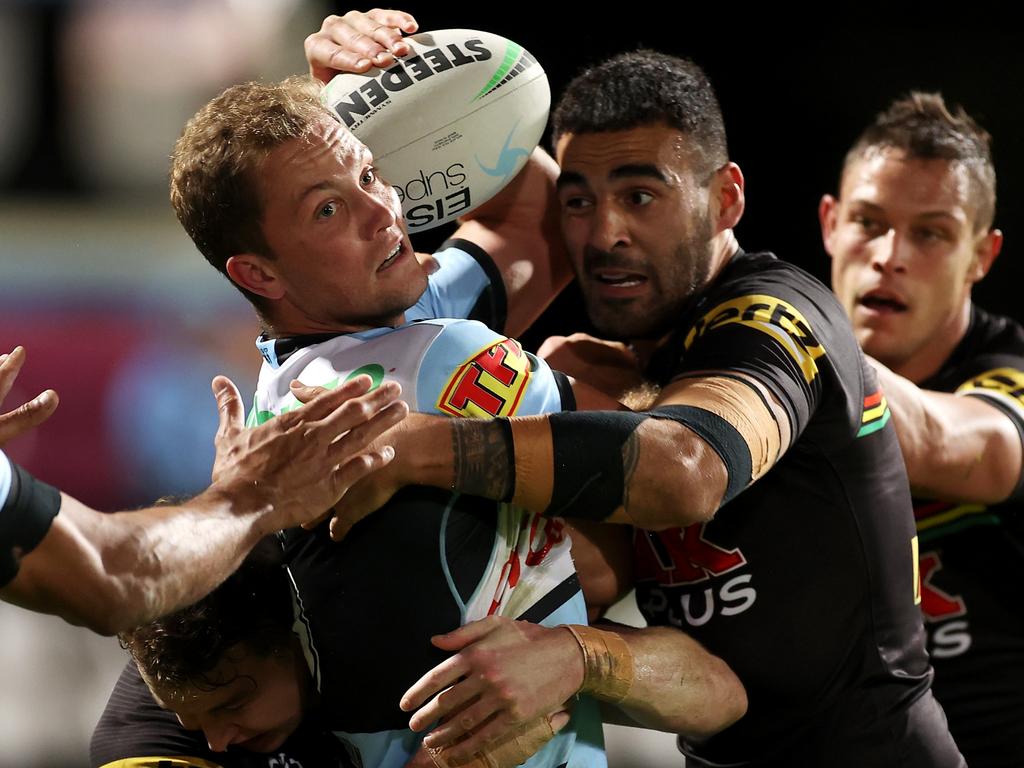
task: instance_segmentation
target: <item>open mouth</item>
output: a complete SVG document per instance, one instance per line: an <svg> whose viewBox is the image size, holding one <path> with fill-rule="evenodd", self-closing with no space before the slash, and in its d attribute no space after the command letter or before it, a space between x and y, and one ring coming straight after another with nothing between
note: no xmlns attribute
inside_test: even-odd
<svg viewBox="0 0 1024 768"><path fill-rule="evenodd" d="M890 293L882 291L871 291L861 297L858 302L862 306L874 312L887 313L894 313L903 312L908 309L908 305L899 298Z"/></svg>
<svg viewBox="0 0 1024 768"><path fill-rule="evenodd" d="M626 288L638 286L648 281L645 275L635 273L606 269L604 270L596 270L592 272L593 279L601 284L616 287Z"/></svg>
<svg viewBox="0 0 1024 768"><path fill-rule="evenodd" d="M377 271L380 272L385 270L392 265L402 252L403 248L403 241L400 240L379 267Z"/></svg>

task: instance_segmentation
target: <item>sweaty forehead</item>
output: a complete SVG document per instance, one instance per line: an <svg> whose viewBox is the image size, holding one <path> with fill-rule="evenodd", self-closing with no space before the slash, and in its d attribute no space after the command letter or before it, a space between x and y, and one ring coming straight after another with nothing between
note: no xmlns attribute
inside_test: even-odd
<svg viewBox="0 0 1024 768"><path fill-rule="evenodd" d="M592 182L609 178L617 168L635 166L651 166L657 168L665 177L678 178L690 172L691 140L679 131L664 124L647 124L626 130L579 134L565 133L559 138L556 148L556 158L563 172L582 176Z"/></svg>
<svg viewBox="0 0 1024 768"><path fill-rule="evenodd" d="M301 137L290 140L271 151L267 156L263 170L273 177L272 183L279 183L302 172L323 173L333 167L365 162L370 156L369 150L346 128L337 121L326 115L313 125L307 133Z"/></svg>
<svg viewBox="0 0 1024 768"><path fill-rule="evenodd" d="M897 208L919 213L945 213L960 219L974 213L971 203L971 184L968 169L960 162L941 159L908 158L902 150L871 148L847 166L843 174L840 197L847 203L865 202L883 207Z"/></svg>

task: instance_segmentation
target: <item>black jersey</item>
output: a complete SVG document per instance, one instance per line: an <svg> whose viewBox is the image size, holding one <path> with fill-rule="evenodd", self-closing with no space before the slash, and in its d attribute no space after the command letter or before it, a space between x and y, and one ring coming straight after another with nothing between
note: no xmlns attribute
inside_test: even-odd
<svg viewBox="0 0 1024 768"><path fill-rule="evenodd" d="M972 768L1024 766L1024 604L1019 587L1024 558L1024 501L1020 489L1007 501L999 505L964 504L915 499L915 513L921 548L922 608L935 675L934 692L948 715L951 731ZM921 384L921 388L979 397L1002 411L1012 420L1024 439L1024 329L1015 322L974 308L966 335L937 374Z"/></svg>
<svg viewBox="0 0 1024 768"><path fill-rule="evenodd" d="M769 254L739 254L685 314L672 339L652 362L649 375L660 384L705 371L742 373L761 381L784 408L793 434L786 454L767 474L719 510L712 522L660 532L636 533L637 602L650 624L677 626L691 634L732 667L746 687L750 706L745 718L703 744L683 747L695 764L829 766L954 766L963 764L928 687L931 679L918 603L917 547L906 473L884 397L833 294L817 280Z"/></svg>
<svg viewBox="0 0 1024 768"><path fill-rule="evenodd" d="M258 754L233 748L217 753L211 752L201 731L187 731L180 726L175 715L156 704L133 662L129 662L118 680L92 738L90 752L91 765L106 768L357 768L344 744L319 724L315 715L307 715L301 727L272 754Z"/></svg>

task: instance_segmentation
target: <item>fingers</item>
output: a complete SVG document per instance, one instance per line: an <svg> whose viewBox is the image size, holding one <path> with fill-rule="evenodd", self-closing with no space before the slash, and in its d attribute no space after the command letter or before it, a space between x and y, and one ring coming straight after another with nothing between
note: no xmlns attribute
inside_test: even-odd
<svg viewBox="0 0 1024 768"><path fill-rule="evenodd" d="M240 393L234 383L227 376L218 375L211 381L211 387L216 399L219 415L219 422L215 440L219 439L244 426L244 407Z"/></svg>
<svg viewBox="0 0 1024 768"><path fill-rule="evenodd" d="M457 651L485 637L495 630L503 621L502 617L492 616L471 622L451 632L441 635L437 635L431 638L432 644L441 649L451 651Z"/></svg>
<svg viewBox="0 0 1024 768"><path fill-rule="evenodd" d="M364 374L350 379L333 389L328 389L322 386L308 386L297 380L290 381L290 393L306 406L302 413L301 418L310 421L320 419L325 417L345 402L368 392L372 386L372 379Z"/></svg>
<svg viewBox="0 0 1024 768"><path fill-rule="evenodd" d="M9 413L0 415L0 447L10 440L23 434L47 420L57 408L59 401L57 394L52 390L47 390Z"/></svg>
<svg viewBox="0 0 1024 768"><path fill-rule="evenodd" d="M498 765L518 765L523 763L543 747L555 734L566 726L570 719L569 713L562 708L549 716L541 716L520 725L512 724L500 716L494 717L470 736L443 751L446 764L458 764L483 751ZM434 749L438 747L427 745Z"/></svg>
<svg viewBox="0 0 1024 768"><path fill-rule="evenodd" d="M328 455L334 462L341 463L347 461L356 454L362 451L372 442L404 419L408 414L409 410L404 401L397 401L389 404L367 422L352 429L342 437L334 441L328 448ZM392 450L392 459L394 452L392 446L386 446Z"/></svg>
<svg viewBox="0 0 1024 768"><path fill-rule="evenodd" d="M361 454L346 462L333 472L334 489L339 500L350 487L366 476L382 468L392 461L395 455L394 449L390 446L384 446L378 450L370 451ZM325 515L321 515L318 520L322 520Z"/></svg>
<svg viewBox="0 0 1024 768"><path fill-rule="evenodd" d="M510 725L508 714L500 711L500 704L492 697L484 697L459 711L457 707L472 698L471 694L459 693L460 704L456 704L457 699L445 699L449 695L469 686L464 682L442 694L418 712L410 722L410 727L417 731L428 727L432 723L455 712L447 721L441 723L424 738L424 745L431 748L438 748L450 745L467 734L472 734L458 743L457 748L466 756L471 755L487 742L505 733Z"/></svg>
<svg viewBox="0 0 1024 768"><path fill-rule="evenodd" d="M317 412L326 404L314 403L306 406L310 411L306 415L310 419L319 417L316 428L335 436L347 431L367 427L381 411L394 403L401 392L401 386L396 382L388 380L375 389L359 397L349 398L339 405L337 396L332 392L323 396L327 406L334 402L334 408L322 417ZM398 412L403 416L408 412L407 407ZM312 405L321 405L320 409L312 409Z"/></svg>
<svg viewBox="0 0 1024 768"><path fill-rule="evenodd" d="M352 11L342 16L329 16L323 22L320 31L309 36L305 42L305 52L313 76L326 83L338 72L364 72L372 66L384 67L393 64L396 56L405 56L412 50L402 39L402 33L411 34L419 27L411 14L392 10L374 9L366 13Z"/></svg>
<svg viewBox="0 0 1024 768"><path fill-rule="evenodd" d="M411 711L418 708L428 699L451 685L468 672L468 668L465 662L460 656L456 655L439 664L425 674L405 692L400 701L400 708L404 711Z"/></svg>
<svg viewBox="0 0 1024 768"><path fill-rule="evenodd" d="M53 414L59 403L59 399L55 391L48 389L6 414L0 414L0 446L44 422ZM23 347L16 346L11 353L0 355L0 404L7 397L28 355Z"/></svg>
<svg viewBox="0 0 1024 768"><path fill-rule="evenodd" d="M23 365L26 358L24 347L18 346L11 353L0 356L0 391L0 405L8 394Z"/></svg>

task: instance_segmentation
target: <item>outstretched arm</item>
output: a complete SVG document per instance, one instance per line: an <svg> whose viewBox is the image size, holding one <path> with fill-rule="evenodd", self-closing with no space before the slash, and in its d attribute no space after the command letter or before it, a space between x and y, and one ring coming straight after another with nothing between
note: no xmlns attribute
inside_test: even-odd
<svg viewBox="0 0 1024 768"><path fill-rule="evenodd" d="M385 385L371 393L369 377L361 377L332 392L325 392L309 405L248 431L243 426L243 405L234 384L220 376L213 383L220 413L215 481L207 490L183 504L106 515L40 482L0 454L0 488L10 488L0 503L0 556L11 580L0 589L2 599L36 611L53 613L107 635L131 627L202 597L234 570L254 544L267 533L315 518L337 502L353 482L387 463L393 454L390 446L367 450L370 442L402 418L408 409L397 401L397 385Z"/></svg>
<svg viewBox="0 0 1024 768"><path fill-rule="evenodd" d="M396 461L388 469L354 487L345 507L332 521L332 537L342 538L355 522L381 506L398 488L411 484L423 484L514 503L533 512L603 522L626 523L651 531L709 521L720 505L767 472L789 446L789 419L767 387L744 375L718 376L711 374L677 381L663 389L655 408L647 413L615 412L579 412L486 421L442 418L414 414L390 436L396 449Z"/></svg>
<svg viewBox="0 0 1024 768"><path fill-rule="evenodd" d="M1003 501L1013 493L1021 481L1022 465L1021 433L1007 414L979 397L962 396L922 389L872 359L892 414L912 489L916 494L951 501L991 504Z"/></svg>

